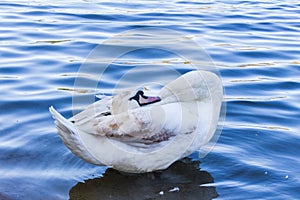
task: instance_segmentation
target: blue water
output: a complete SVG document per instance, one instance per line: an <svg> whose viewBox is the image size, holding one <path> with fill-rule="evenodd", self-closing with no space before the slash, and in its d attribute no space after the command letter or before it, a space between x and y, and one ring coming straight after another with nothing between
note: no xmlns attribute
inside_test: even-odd
<svg viewBox="0 0 300 200"><path fill-rule="evenodd" d="M109 2L89 0L85 1L74 0L49 2L39 0L27 2L14 0L0 3L0 151L0 199L82 199L87 195L94 200L99 189L104 199L113 194L112 198L119 199L129 197L139 199L151 198L194 199L300 199L300 160L299 156L300 142L299 108L300 90L300 4L297 0L251 1L240 0L196 1L114 1ZM226 115L221 136L214 148L206 157L199 159L197 153L190 156L193 161L176 164L166 172L132 177L109 169L88 164L76 157L64 146L56 132L48 107L53 105L66 116L70 117L74 109L72 105L73 95L94 97L95 91L91 88L73 89L77 73L95 47L123 32L144 27L167 28L178 32L200 45L211 58L222 79L225 90ZM130 70L135 66L146 66L145 70L136 71L139 85L150 77L167 82L176 76L171 71L172 68L181 74L191 69L189 62L171 53L147 50L134 53L121 57L112 64L98 88L103 94L110 94L118 80L126 70ZM123 87L132 86L136 79L126 78ZM86 76L87 81L98 81L94 77ZM178 192L168 192L175 187L180 187ZM164 195L160 195L159 191L164 191Z"/></svg>

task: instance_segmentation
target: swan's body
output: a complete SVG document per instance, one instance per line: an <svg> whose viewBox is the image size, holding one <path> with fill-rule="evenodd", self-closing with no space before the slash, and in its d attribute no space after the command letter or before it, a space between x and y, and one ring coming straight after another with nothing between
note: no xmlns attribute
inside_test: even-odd
<svg viewBox="0 0 300 200"><path fill-rule="evenodd" d="M188 155L199 149L211 139L216 129L221 107L222 97L222 85L220 79L212 73L203 71L193 71L183 75L162 88L159 94L160 101L141 107L136 101L128 101L132 95L130 92L124 92L112 97L105 97L89 106L83 111L68 120L61 115L51 106L50 109L61 137L66 146L76 155L86 161L98 165L106 165L122 171L133 172L147 172L166 168L175 161Z"/></svg>

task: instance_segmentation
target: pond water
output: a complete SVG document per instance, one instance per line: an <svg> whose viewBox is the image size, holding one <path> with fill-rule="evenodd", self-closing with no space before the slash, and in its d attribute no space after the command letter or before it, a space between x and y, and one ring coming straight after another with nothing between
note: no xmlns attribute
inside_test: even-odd
<svg viewBox="0 0 300 200"><path fill-rule="evenodd" d="M214 1L210 0L198 1L191 0L149 1L114 1L78 0L49 2L40 0L24 1L13 0L0 2L0 112L0 199L174 199L300 199L300 160L299 156L300 142L299 104L300 94L300 3L295 0L275 1L220 0ZM163 28L176 31L198 44L211 58L222 79L225 92L226 116L218 142L207 156L199 158L197 153L192 154L189 158L176 163L167 170L161 172L137 175L124 174L113 170L88 164L75 156L64 146L58 135L47 107L53 105L66 116L71 117L74 109L72 103L73 95L94 97L95 91L91 88L73 88L78 72L94 48L117 35L135 28L145 28L149 27ZM158 80L168 81L176 76L169 71L174 70L180 74L191 70L190 62L172 54L158 50L149 49L120 57L112 64L97 89L104 94L111 94L115 85L125 72L137 66L147 66L145 70L136 71L124 81L122 87L132 86L138 77L137 81L148 80L151 76ZM95 78L87 75L87 81ZM192 47L190 53L194 52Z"/></svg>

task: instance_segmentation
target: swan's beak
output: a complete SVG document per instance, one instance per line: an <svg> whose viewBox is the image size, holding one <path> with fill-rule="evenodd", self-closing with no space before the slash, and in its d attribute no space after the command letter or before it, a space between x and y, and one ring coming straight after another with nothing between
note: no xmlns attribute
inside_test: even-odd
<svg viewBox="0 0 300 200"><path fill-rule="evenodd" d="M138 91L135 96L134 96L130 98L129 97L129 101L134 100L136 100L139 105L142 106L154 103L162 100L161 99L160 97L151 97L145 96L143 91Z"/></svg>
<svg viewBox="0 0 300 200"><path fill-rule="evenodd" d="M139 102L140 106L146 105L161 101L161 98L159 97L150 97L142 95L140 95Z"/></svg>

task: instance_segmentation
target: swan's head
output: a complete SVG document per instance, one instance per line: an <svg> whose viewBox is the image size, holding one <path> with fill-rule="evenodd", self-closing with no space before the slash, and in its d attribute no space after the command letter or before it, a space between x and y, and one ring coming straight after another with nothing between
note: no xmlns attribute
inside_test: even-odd
<svg viewBox="0 0 300 200"><path fill-rule="evenodd" d="M134 96L129 98L130 102L132 100L136 100L139 105L142 106L150 104L161 101L161 98L159 97L151 97L145 96L143 91L139 90Z"/></svg>

